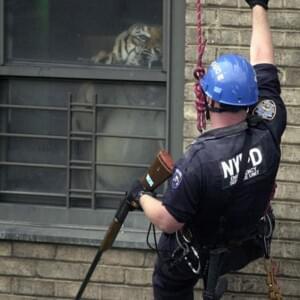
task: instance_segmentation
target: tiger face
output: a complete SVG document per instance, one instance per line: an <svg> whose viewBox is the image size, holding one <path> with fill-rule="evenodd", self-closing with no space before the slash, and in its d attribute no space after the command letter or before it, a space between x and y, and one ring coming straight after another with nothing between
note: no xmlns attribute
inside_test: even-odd
<svg viewBox="0 0 300 300"><path fill-rule="evenodd" d="M135 24L131 26L130 26L128 30L128 37L132 39L132 40L136 45L141 47L145 46L146 42L151 38L151 34L150 27L146 25L140 24Z"/></svg>
<svg viewBox="0 0 300 300"><path fill-rule="evenodd" d="M150 38L146 41L144 49L142 54L143 58L143 62L148 68L152 67L154 63L161 63L162 53L162 30L160 26L150 26L149 28Z"/></svg>
<svg viewBox="0 0 300 300"><path fill-rule="evenodd" d="M115 40L112 51L110 53L106 53L103 51L98 52L98 54L92 58L92 61L96 63L115 64L119 64L133 66L142 66L150 68L152 67L154 63L161 63L162 30L160 26L152 26L144 24L134 24L118 35Z"/></svg>

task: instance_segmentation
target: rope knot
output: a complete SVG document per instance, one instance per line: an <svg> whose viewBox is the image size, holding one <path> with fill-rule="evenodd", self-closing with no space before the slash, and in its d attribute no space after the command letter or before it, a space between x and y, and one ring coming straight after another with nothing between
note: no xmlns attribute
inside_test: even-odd
<svg viewBox="0 0 300 300"><path fill-rule="evenodd" d="M205 69L201 66L197 66L199 67L196 67L193 74L195 79L198 81L203 77L205 73Z"/></svg>

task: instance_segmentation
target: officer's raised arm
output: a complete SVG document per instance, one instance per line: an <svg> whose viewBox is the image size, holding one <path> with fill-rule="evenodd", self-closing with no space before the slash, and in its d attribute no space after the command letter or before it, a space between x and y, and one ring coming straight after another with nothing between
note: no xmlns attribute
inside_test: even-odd
<svg viewBox="0 0 300 300"><path fill-rule="evenodd" d="M252 34L250 52L250 61L252 65L264 63L274 64L274 52L272 40L272 36L269 25L267 13L268 5L268 0L246 0L246 1L252 9Z"/></svg>
<svg viewBox="0 0 300 300"><path fill-rule="evenodd" d="M271 131L277 142L280 143L281 137L286 125L286 109L283 101L280 95L281 93L281 86L278 74L278 70L275 64L274 53L274 49L272 41L272 34L268 20L267 9L268 11L268 0L245 0L249 5L252 10L252 34L250 46L250 61L254 68L256 73L257 83L259 94L258 104L250 112L255 115L259 115L264 120L265 124Z"/></svg>

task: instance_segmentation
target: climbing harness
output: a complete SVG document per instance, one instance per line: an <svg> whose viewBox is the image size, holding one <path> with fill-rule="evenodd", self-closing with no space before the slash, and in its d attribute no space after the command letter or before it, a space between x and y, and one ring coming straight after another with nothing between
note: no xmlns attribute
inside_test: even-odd
<svg viewBox="0 0 300 300"><path fill-rule="evenodd" d="M223 257L228 252L228 248L223 247L210 249L204 246L200 246L193 238L191 230L187 227L183 227L182 230L176 232L176 237L177 247L172 254L173 266L183 261L184 261L194 274L198 275L203 278L204 282L203 300L217 300L221 298L227 288L227 280L219 280L221 271L223 264Z"/></svg>
<svg viewBox="0 0 300 300"><path fill-rule="evenodd" d="M196 99L195 104L197 112L197 128L201 134L206 128L206 97L202 90L200 85L199 80L204 76L205 72L203 65L203 57L206 44L206 39L205 41L202 26L202 7L201 0L196 0L197 22L197 40L198 50L197 48L198 56L197 63L196 67L194 71L194 77L196 81L194 88L195 96L196 94Z"/></svg>
<svg viewBox="0 0 300 300"><path fill-rule="evenodd" d="M172 264L173 266L184 260L193 273L199 275L201 270L200 257L198 252L194 246L193 246L191 238L192 237L189 231L185 232L181 231L177 231L176 234L176 239L178 246L173 252L171 256L172 258Z"/></svg>
<svg viewBox="0 0 300 300"><path fill-rule="evenodd" d="M261 218L261 221L264 227L263 229L263 233L258 236L262 239L264 248L264 255L266 259L269 259L270 257L270 248L271 240L273 232L273 226L271 218L269 214L267 212L264 217Z"/></svg>
<svg viewBox="0 0 300 300"><path fill-rule="evenodd" d="M223 279L226 280L222 285L219 285L220 281L220 277L221 271L224 261L224 255L230 250L226 247L219 247L221 248L216 248L209 251L209 255L205 272L203 275L204 283L203 300L220 300L227 288L227 281L224 277Z"/></svg>

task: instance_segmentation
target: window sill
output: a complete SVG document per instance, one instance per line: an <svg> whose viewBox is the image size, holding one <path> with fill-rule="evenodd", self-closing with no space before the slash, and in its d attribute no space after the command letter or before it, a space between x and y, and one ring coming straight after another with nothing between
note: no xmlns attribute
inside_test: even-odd
<svg viewBox="0 0 300 300"><path fill-rule="evenodd" d="M77 229L79 228L69 228L57 227L53 228L35 225L14 224L4 223L0 222L1 229L0 232L0 240L7 240L31 242L52 243L88 246L99 246L106 232L106 228L91 229L85 228ZM141 231L140 232L133 229L125 228L120 231L112 247L122 248L143 249L149 249L146 242L146 238L147 232Z"/></svg>
<svg viewBox="0 0 300 300"><path fill-rule="evenodd" d="M52 218L45 218L44 222L32 219L30 222L30 213L26 213L28 207L23 205L22 221L20 221L19 205L1 204L0 211L0 240L26 241L31 242L54 243L78 245L99 246L104 237L108 227L113 219L115 211L113 210L84 211L79 209L73 211L60 208L56 209L56 219L60 219L60 214L67 214L69 220L71 215L75 217L83 214L84 220L89 213L90 225L66 224L59 222L53 222ZM149 249L146 240L149 223L141 212L130 212L114 242L113 247L121 248L142 249ZM42 212L44 208L49 215L49 207L30 207L35 213L38 211L45 216ZM153 243L153 236L151 233L149 242ZM98 220L98 224L92 224L96 219ZM15 218L17 214L19 218ZM19 221L12 221L17 219ZM97 216L95 219L95 213Z"/></svg>

